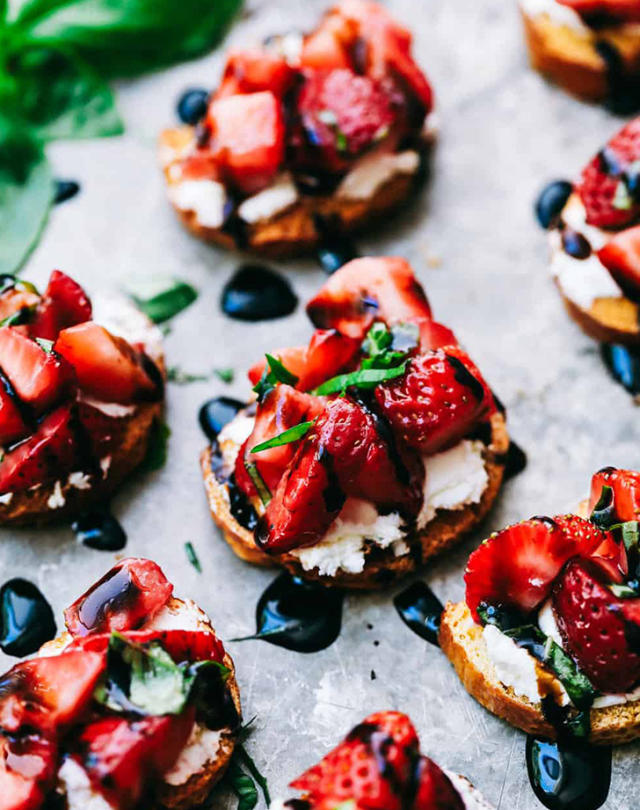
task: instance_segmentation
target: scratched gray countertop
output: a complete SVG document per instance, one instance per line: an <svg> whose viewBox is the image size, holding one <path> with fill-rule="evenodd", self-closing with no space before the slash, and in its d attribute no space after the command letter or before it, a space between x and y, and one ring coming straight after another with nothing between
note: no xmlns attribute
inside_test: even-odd
<svg viewBox="0 0 640 810"><path fill-rule="evenodd" d="M545 237L532 218L532 199L547 180L574 174L621 123L606 111L579 103L550 86L528 69L515 2L502 0L388 0L389 9L414 29L416 54L435 85L441 129L431 183L410 212L359 245L363 253L405 255L424 284L438 318L453 327L509 409L510 431L529 454L527 471L507 484L488 522L459 548L425 572L425 578L444 601L462 596L462 571L469 552L488 532L535 513L558 513L585 496L592 471L607 464L640 466L637 411L630 397L607 376L595 346L567 317L547 274ZM102 287L117 287L134 275L175 275L191 281L201 292L195 305L175 319L165 345L169 364L194 373L225 365L237 370L232 386L218 380L168 387L167 417L172 431L167 467L130 483L114 500L114 510L129 534L127 554L149 556L161 564L180 595L193 597L209 612L223 640L252 632L256 601L275 573L245 564L232 554L209 519L197 458L205 442L196 420L201 402L214 395L247 396L246 370L264 350L305 340L311 332L302 306L288 319L249 325L223 317L218 304L221 288L240 258L198 242L181 229L168 206L155 157L155 139L161 127L173 124L175 99L186 86L213 86L220 74L222 50L206 58L117 87L128 134L116 139L58 145L50 151L58 176L81 182L80 196L54 209L43 239L26 268L26 276L42 284L53 267L63 268L93 293ZM355 723L374 710L392 708L409 712L418 727L424 751L450 769L466 774L498 808L524 810L540 807L528 784L524 760L525 736L483 710L463 690L444 655L410 632L399 620L392 605L393 591L346 598L342 636L324 652L304 656L257 641L228 644L237 666L246 718L257 716L249 747L276 796L287 796L286 783L319 758ZM19 575L35 580L53 604L61 625L61 610L115 562L115 556L78 546L69 528L1 531L0 580ZM241 45L275 31L312 27L327 0L264 0L252 3L230 33L227 44ZM621 810L639 805L640 789L634 779L640 748L635 744L615 751L612 789L606 807ZM303 303L324 279L314 260L273 263L288 275ZM186 561L184 541L192 541L204 568L201 576ZM223 795L212 806L235 806Z"/></svg>

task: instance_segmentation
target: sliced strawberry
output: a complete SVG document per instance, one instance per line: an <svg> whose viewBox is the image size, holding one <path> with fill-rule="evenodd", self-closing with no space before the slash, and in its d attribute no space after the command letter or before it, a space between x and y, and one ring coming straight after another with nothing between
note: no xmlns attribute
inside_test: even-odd
<svg viewBox="0 0 640 810"><path fill-rule="evenodd" d="M409 264L403 259L396 257L364 258L353 260L334 273L319 292L307 305L307 312L314 325L322 329L332 328L349 337L363 339L374 320L382 320L389 326L402 322L421 323L431 320L431 310L423 289L418 282Z"/></svg>
<svg viewBox="0 0 640 810"><path fill-rule="evenodd" d="M31 429L22 410L19 406L19 401L13 388L4 375L0 375L0 446L5 446L13 443L19 439L23 438L30 433Z"/></svg>
<svg viewBox="0 0 640 810"><path fill-rule="evenodd" d="M29 735L14 739L0 736L0 796L3 810L40 810L48 792L53 787L56 771L56 747L52 742L34 735Z"/></svg>
<svg viewBox="0 0 640 810"><path fill-rule="evenodd" d="M442 324L435 321L427 320L420 321L420 348L422 352L432 351L441 348L458 346L458 341L452 330Z"/></svg>
<svg viewBox="0 0 640 810"><path fill-rule="evenodd" d="M527 614L534 610L549 596L553 583L567 560L576 555L590 556L607 540L608 535L586 520L574 515L551 518L534 518L511 526L491 536L471 554L465 571L466 601L475 620L479 622L478 607L482 604L512 608Z"/></svg>
<svg viewBox="0 0 640 810"><path fill-rule="evenodd" d="M462 798L451 782L448 776L431 760L422 755L417 766L417 777L418 785L415 800L412 806L413 810L465 810L466 806Z"/></svg>
<svg viewBox="0 0 640 810"><path fill-rule="evenodd" d="M316 30L305 37L300 57L300 65L304 68L315 70L329 71L344 68L349 69L353 67L349 52L350 48L357 36L357 26L332 9L324 18Z"/></svg>
<svg viewBox="0 0 640 810"><path fill-rule="evenodd" d="M215 96L216 100L230 95L255 93L263 91L270 91L278 98L282 98L286 92L291 87L296 75L295 70L289 65L284 57L266 49L257 48L252 50L232 50L228 56L221 86Z"/></svg>
<svg viewBox="0 0 640 810"><path fill-rule="evenodd" d="M412 358L408 364L406 374L376 387L375 393L379 406L395 432L404 442L426 454L432 454L456 443L471 431L479 422L484 420L494 406L492 397L487 386L470 360L462 350L440 350Z"/></svg>
<svg viewBox="0 0 640 810"><path fill-rule="evenodd" d="M4 732L13 733L29 727L48 734L54 734L60 729L79 721L85 714L91 702L96 684L105 666L105 656L99 652L65 651L59 655L37 658L17 663L0 681L0 727Z"/></svg>
<svg viewBox="0 0 640 810"><path fill-rule="evenodd" d="M30 284L26 287L18 286L10 286L0 294L0 322L8 318L21 310L32 313L35 309L41 298Z"/></svg>
<svg viewBox="0 0 640 810"><path fill-rule="evenodd" d="M622 291L630 299L636 301L640 300L640 226L635 226L619 233L612 237L598 253L598 256Z"/></svg>
<svg viewBox="0 0 640 810"><path fill-rule="evenodd" d="M68 364L54 352L48 351L35 341L27 337L12 327L1 327L0 332L0 367L18 396L38 414L43 413L57 403L71 390L73 383L73 374Z"/></svg>
<svg viewBox="0 0 640 810"><path fill-rule="evenodd" d="M71 405L63 405L50 414L39 424L36 432L5 454L0 463L0 492L21 491L35 485L63 478L69 473L82 467L84 461L83 450L79 445L76 433L75 417Z"/></svg>
<svg viewBox="0 0 640 810"><path fill-rule="evenodd" d="M92 307L89 299L81 286L68 276L58 270L54 270L51 275L45 292L39 303L29 331L31 336L51 340L55 340L60 330L90 320L92 316Z"/></svg>
<svg viewBox="0 0 640 810"><path fill-rule="evenodd" d="M98 720L85 726L77 740L83 764L95 788L105 795L109 801L122 810L135 807L143 796L146 788L165 773L174 764L185 745L193 727L195 710L192 706L178 716L152 716L133 719L110 717Z"/></svg>
<svg viewBox="0 0 640 810"><path fill-rule="evenodd" d="M587 19L602 16L617 18L621 20L630 21L640 21L640 7L637 0L557 0L560 4L568 6Z"/></svg>
<svg viewBox="0 0 640 810"><path fill-rule="evenodd" d="M308 346L297 347L276 350L270 353L280 360L287 369L299 379L295 387L301 391L308 391L315 388L328 379L351 367L361 348L361 341L356 338L348 338L331 329L327 330L318 329L314 333ZM253 366L249 373L249 379L255 385L261 377L266 366L266 359Z"/></svg>
<svg viewBox="0 0 640 810"><path fill-rule="evenodd" d="M640 607L640 599L623 600L616 597L607 586L608 580L600 567L591 560L579 558L570 561L553 587L552 602L555 617L566 647L580 668L596 688L606 693L625 693L634 688L640 680L640 656L630 648L627 638L626 621L622 614L623 606L637 611Z"/></svg>
<svg viewBox="0 0 640 810"><path fill-rule="evenodd" d="M209 108L207 120L212 132L211 148L213 156L225 180L244 194L254 194L269 185L282 163L284 155L284 124L281 103L271 91L242 95L236 95L213 101Z"/></svg>
<svg viewBox="0 0 640 810"><path fill-rule="evenodd" d="M89 395L108 402L129 403L141 400L154 400L161 395L156 381L151 378L145 369L145 357L122 338L113 335L103 327L90 321L60 331L55 344L55 351L64 358L74 369L80 388Z"/></svg>
<svg viewBox="0 0 640 810"><path fill-rule="evenodd" d="M640 213L640 202L625 185L627 171L631 165L640 159L640 118L635 118L610 140L604 150L594 157L584 170L577 190L586 209L586 219L589 224L603 228L622 228L632 223ZM622 203L618 202L621 196L625 199Z"/></svg>
<svg viewBox="0 0 640 810"><path fill-rule="evenodd" d="M619 522L638 520L640 516L640 473L628 470L622 470L611 467L607 467L594 474L592 478L589 509L590 513L601 498L603 486L610 487L613 491L615 513Z"/></svg>
<svg viewBox="0 0 640 810"><path fill-rule="evenodd" d="M65 622L70 633L74 636L85 636L89 634L114 631L123 631L135 629L158 613L168 603L174 588L167 580L159 566L151 560L140 558L129 558L122 561L115 566L65 611Z"/></svg>

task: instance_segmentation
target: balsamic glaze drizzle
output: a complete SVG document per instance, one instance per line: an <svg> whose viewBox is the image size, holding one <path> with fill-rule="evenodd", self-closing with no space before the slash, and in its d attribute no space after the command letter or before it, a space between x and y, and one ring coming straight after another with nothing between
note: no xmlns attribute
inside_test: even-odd
<svg viewBox="0 0 640 810"><path fill-rule="evenodd" d="M612 377L634 396L640 394L640 350L619 344L601 344L600 351L603 360Z"/></svg>
<svg viewBox="0 0 640 810"><path fill-rule="evenodd" d="M316 214L313 219L320 242L316 250L316 255L322 267L327 274L331 275L348 262L358 257L359 253L354 243L343 229L339 216L327 217Z"/></svg>
<svg viewBox="0 0 640 810"><path fill-rule="evenodd" d="M241 265L224 286L221 297L221 310L231 318L246 321L255 321L268 320L283 317L292 313L298 304L298 299L288 280L268 267L255 264Z"/></svg>
<svg viewBox="0 0 640 810"><path fill-rule="evenodd" d="M416 581L394 598L395 608L405 624L414 632L429 643L439 646L438 635L442 613L444 609L443 605L430 588L423 581Z"/></svg>
<svg viewBox="0 0 640 810"><path fill-rule="evenodd" d="M6 654L18 657L29 655L37 651L41 645L55 637L56 627L51 607L45 597L33 583L21 578L13 578L5 583L0 589L0 648Z"/></svg>
<svg viewBox="0 0 640 810"><path fill-rule="evenodd" d="M127 536L122 526L106 507L82 514L70 526L76 534L77 540L87 547L101 551L118 551L126 547Z"/></svg>

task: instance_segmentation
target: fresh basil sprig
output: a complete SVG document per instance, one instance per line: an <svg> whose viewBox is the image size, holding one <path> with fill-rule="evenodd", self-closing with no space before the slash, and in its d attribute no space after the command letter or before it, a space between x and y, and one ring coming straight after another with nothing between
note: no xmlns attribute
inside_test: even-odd
<svg viewBox="0 0 640 810"><path fill-rule="evenodd" d="M252 389L257 395L259 401L262 401L271 390L279 383L291 386L295 386L298 382L299 378L288 370L279 359L270 354L265 354L267 363L260 379Z"/></svg>
<svg viewBox="0 0 640 810"><path fill-rule="evenodd" d="M174 278L154 278L145 280L136 280L135 284L128 287L128 292L137 305L154 323L159 324L171 319L188 307L197 299L198 293L192 285L180 279Z"/></svg>
<svg viewBox="0 0 640 810"><path fill-rule="evenodd" d="M263 451L297 441L305 436L312 428L316 420L310 420L294 426L286 430L274 437L252 448L251 453L259 453Z"/></svg>
<svg viewBox="0 0 640 810"><path fill-rule="evenodd" d="M328 395L337 393L342 394L350 387L365 388L371 388L381 383L401 376L406 372L406 361L392 368L364 368L357 371L337 376L328 380L313 391L314 395Z"/></svg>

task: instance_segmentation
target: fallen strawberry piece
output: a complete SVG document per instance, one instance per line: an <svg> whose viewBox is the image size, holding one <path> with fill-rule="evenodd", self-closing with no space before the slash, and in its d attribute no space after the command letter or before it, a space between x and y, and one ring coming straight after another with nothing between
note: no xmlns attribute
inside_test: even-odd
<svg viewBox="0 0 640 810"><path fill-rule="evenodd" d="M256 49L249 50L232 50L228 56L221 86L215 95L215 99L237 94L247 94L270 90L277 98L282 98L295 79L296 74L294 70L287 62L285 58L266 49Z"/></svg>
<svg viewBox="0 0 640 810"><path fill-rule="evenodd" d="M335 329L343 335L363 340L374 320L382 320L389 326L403 322L416 323L420 325L425 321L431 321L431 310L427 299L410 266L404 259L397 257L363 258L353 260L334 273L307 306L307 314L316 327L323 329Z"/></svg>
<svg viewBox="0 0 640 810"><path fill-rule="evenodd" d="M626 621L622 612L624 608L640 609L640 599L622 600L615 596L607 585L608 580L600 567L591 560L579 558L570 561L553 587L552 600L554 615L566 647L582 671L598 690L607 693L625 693L634 688L640 680L640 656L630 648L627 638Z"/></svg>
<svg viewBox="0 0 640 810"><path fill-rule="evenodd" d="M122 338L113 335L103 327L90 321L60 331L54 347L56 352L66 360L74 369L79 387L88 395L104 401L127 404L142 400L153 400L162 396L157 381L152 379L145 369L145 362L151 362Z"/></svg>
<svg viewBox="0 0 640 810"><path fill-rule="evenodd" d="M17 396L38 414L43 413L62 399L73 388L73 372L63 358L11 327L1 327L0 332L0 368L10 383Z"/></svg>
<svg viewBox="0 0 640 810"><path fill-rule="evenodd" d="M432 353L420 355L411 359L404 375L376 387L375 395L382 412L391 425L394 432L407 444L425 454L432 454L456 443L471 432L474 427L488 416L494 407L492 395L476 368L462 350L438 350Z"/></svg>
<svg viewBox="0 0 640 810"><path fill-rule="evenodd" d="M511 526L491 536L470 555L465 573L466 602L475 620L480 621L478 607L483 604L514 609L526 615L537 609L549 595L554 581L568 560L576 555L591 556L610 536L588 521L573 514L552 518L534 518Z"/></svg>
<svg viewBox="0 0 640 810"><path fill-rule="evenodd" d="M224 179L243 194L253 194L268 186L275 176L283 160L284 154L284 124L281 103L271 91L242 95L236 95L213 101L209 108L207 121L211 129L211 148L212 154Z"/></svg>
<svg viewBox="0 0 640 810"><path fill-rule="evenodd" d="M612 237L598 253L599 258L627 298L637 302L640 298L640 225L624 230Z"/></svg>
<svg viewBox="0 0 640 810"><path fill-rule="evenodd" d="M422 755L417 766L417 776L418 786L412 810L465 810L466 805L446 774L431 760Z"/></svg>
<svg viewBox="0 0 640 810"><path fill-rule="evenodd" d="M42 806L46 796L54 783L56 771L56 748L52 742L34 735L27 735L14 740L0 735L0 793L3 810L39 810Z"/></svg>
<svg viewBox="0 0 640 810"><path fill-rule="evenodd" d="M60 330L90 320L92 315L92 308L91 303L81 286L68 276L58 270L53 270L45 292L36 309L36 313L29 327L29 332L31 336L55 341Z"/></svg>
<svg viewBox="0 0 640 810"><path fill-rule="evenodd" d="M613 492L613 505L618 522L625 522L640 519L640 473L635 471L618 469L611 467L607 467L594 474L592 478L589 506L589 512L591 513L600 499L602 494L603 487L610 487Z"/></svg>
<svg viewBox="0 0 640 810"><path fill-rule="evenodd" d="M0 493L21 491L35 485L65 478L68 473L80 469L85 462L77 437L75 420L72 405L63 405L43 419L35 433L6 453L0 462Z"/></svg>
<svg viewBox="0 0 640 810"><path fill-rule="evenodd" d="M129 558L122 561L115 566L65 611L65 620L67 628L73 636L85 636L91 633L96 633L137 629L144 622L150 620L167 604L173 591L173 585L167 580L159 566L151 560L140 558Z"/></svg>

